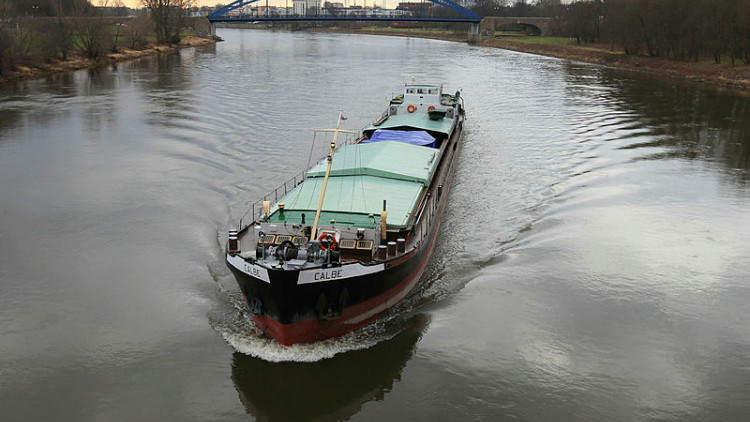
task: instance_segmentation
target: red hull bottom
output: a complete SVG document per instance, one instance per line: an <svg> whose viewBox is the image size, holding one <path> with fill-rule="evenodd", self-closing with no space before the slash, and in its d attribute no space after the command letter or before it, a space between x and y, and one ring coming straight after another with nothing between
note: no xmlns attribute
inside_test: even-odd
<svg viewBox="0 0 750 422"><path fill-rule="evenodd" d="M418 282L425 270L431 251L426 254L418 265L401 283L380 295L369 300L344 309L341 316L332 321L323 321L316 318L311 318L289 324L282 324L267 315L252 315L256 326L266 335L275 339L285 346L301 343L313 342L340 336L363 326L370 322L405 298Z"/></svg>

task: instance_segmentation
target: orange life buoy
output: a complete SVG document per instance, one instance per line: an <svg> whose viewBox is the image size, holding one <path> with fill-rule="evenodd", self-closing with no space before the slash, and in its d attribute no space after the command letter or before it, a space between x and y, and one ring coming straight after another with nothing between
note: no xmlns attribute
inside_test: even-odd
<svg viewBox="0 0 750 422"><path fill-rule="evenodd" d="M407 111L410 113L414 113L412 112L416 111L417 107L413 105L408 105L407 107Z"/></svg>
<svg viewBox="0 0 750 422"><path fill-rule="evenodd" d="M332 250L336 248L337 241L336 240L335 236L329 233L322 233L318 239L319 240L321 249L325 250L330 249ZM328 242L327 238L330 237L330 244L329 246L325 246L323 242L325 239L327 243Z"/></svg>
<svg viewBox="0 0 750 422"><path fill-rule="evenodd" d="M430 111L437 109L435 108L437 107L430 105L432 106L429 106L427 110Z"/></svg>

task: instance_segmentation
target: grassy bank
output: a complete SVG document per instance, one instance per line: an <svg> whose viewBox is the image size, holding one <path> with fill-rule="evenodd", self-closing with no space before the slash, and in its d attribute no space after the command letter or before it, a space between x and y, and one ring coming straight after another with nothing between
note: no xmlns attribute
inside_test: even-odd
<svg viewBox="0 0 750 422"><path fill-rule="evenodd" d="M502 36L482 39L476 44L485 46L566 59L574 60L648 73L739 90L750 91L750 65L738 64L733 66L729 63L716 64L711 60L692 62L679 61L642 55L627 55L620 51L612 49L610 45L594 44L577 44L568 38L542 37ZM459 33L445 30L413 28L408 29L377 27L365 27L361 28L322 28L310 29L319 32L335 32L414 37L463 42L468 42L467 33Z"/></svg>
<svg viewBox="0 0 750 422"><path fill-rule="evenodd" d="M174 52L182 48L211 44L216 43L215 39L190 36L180 41L179 45L152 45L146 48L136 50L124 48L119 49L117 53L110 53L99 59L94 60L86 58L79 54L73 53L67 59L32 67L28 66L18 66L14 69L0 76L0 84L35 79L54 74L62 73L84 69L97 68L121 62L154 55Z"/></svg>
<svg viewBox="0 0 750 422"><path fill-rule="evenodd" d="M643 55L624 54L624 52L613 50L610 45L592 44L578 45L564 38L536 37L502 37L481 41L482 45L535 54L574 60L620 68L644 72L735 89L750 91L750 65L738 64L733 66L729 63L716 64L710 59L696 62L680 61Z"/></svg>
<svg viewBox="0 0 750 422"><path fill-rule="evenodd" d="M467 42L467 29L466 33L436 28L399 28L367 26L363 27L331 27L309 28L306 31L332 33L346 33L393 36L422 38L443 40L461 42Z"/></svg>

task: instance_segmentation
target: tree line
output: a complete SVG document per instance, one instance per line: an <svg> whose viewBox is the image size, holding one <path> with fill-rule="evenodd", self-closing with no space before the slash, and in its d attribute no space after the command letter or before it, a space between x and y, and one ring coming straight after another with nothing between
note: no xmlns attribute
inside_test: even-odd
<svg viewBox="0 0 750 422"><path fill-rule="evenodd" d="M135 50L147 48L150 44L177 44L185 29L196 29L197 20L189 18L189 12L194 0L141 0L143 10L135 10L125 7L121 0L100 0L96 6L85 0L0 0L0 76L20 66L37 66L71 58L71 55L97 60L111 53L116 53L125 48Z"/></svg>
<svg viewBox="0 0 750 422"><path fill-rule="evenodd" d="M620 46L627 53L646 53L652 56L667 57L680 60L698 61L702 57L712 57L716 63L720 63L723 57L728 57L733 65L738 59L750 65L750 0L619 0L595 1L591 0L579 6L600 9L602 19L599 37Z"/></svg>
<svg viewBox="0 0 750 422"><path fill-rule="evenodd" d="M696 61L704 57L712 57L717 64L726 56L733 64L738 60L750 65L750 0L583 0L565 4L558 0L539 0L535 2L519 0L478 0L472 10L483 16L548 17L554 19L554 35L574 38L578 43L608 43L623 50L627 54L647 54L651 56Z"/></svg>

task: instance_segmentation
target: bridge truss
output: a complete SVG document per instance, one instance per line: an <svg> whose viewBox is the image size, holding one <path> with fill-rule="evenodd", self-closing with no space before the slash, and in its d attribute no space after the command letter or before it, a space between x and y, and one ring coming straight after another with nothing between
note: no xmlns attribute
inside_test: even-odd
<svg viewBox="0 0 750 422"><path fill-rule="evenodd" d="M369 21L408 22L461 22L478 23L482 20L481 16L462 6L450 0L427 0L430 2L437 4L457 13L460 17L425 17L409 16L395 17L373 16L333 16L329 15L317 16L270 16L267 9L266 16L258 16L236 17L228 16L229 12L259 1L260 0L236 0L231 3L219 8L206 17L211 22L245 22L268 21Z"/></svg>

